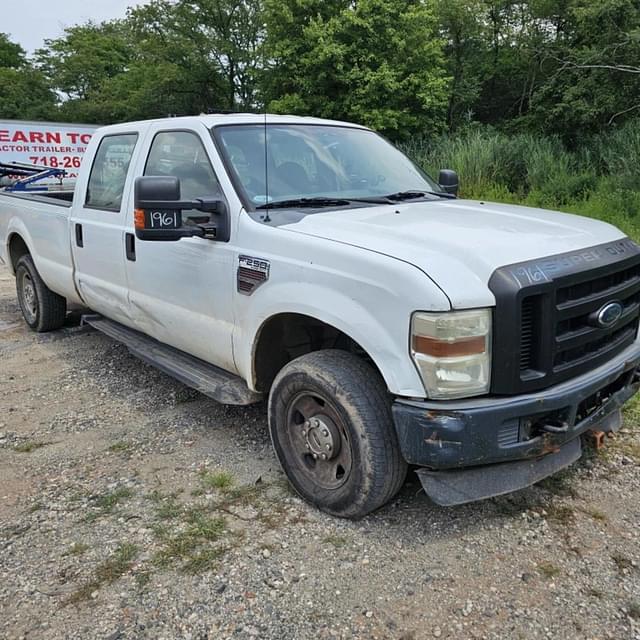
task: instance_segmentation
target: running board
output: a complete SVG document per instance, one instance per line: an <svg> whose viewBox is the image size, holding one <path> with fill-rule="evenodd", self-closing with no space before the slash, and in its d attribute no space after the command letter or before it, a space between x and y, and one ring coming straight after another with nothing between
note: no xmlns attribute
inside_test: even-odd
<svg viewBox="0 0 640 640"><path fill-rule="evenodd" d="M242 379L202 360L158 341L142 333L100 316L100 315L82 315L81 324L92 327L126 346L131 353L147 363L155 367L186 385L223 404L234 405L247 405L259 402L262 398L261 394L251 391Z"/></svg>

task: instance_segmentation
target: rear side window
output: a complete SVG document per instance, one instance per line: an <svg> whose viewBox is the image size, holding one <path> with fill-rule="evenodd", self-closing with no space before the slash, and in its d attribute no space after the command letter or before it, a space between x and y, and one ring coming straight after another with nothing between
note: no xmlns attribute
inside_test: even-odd
<svg viewBox="0 0 640 640"><path fill-rule="evenodd" d="M120 211L128 169L137 139L137 134L124 134L104 137L100 143L94 160L90 175L85 204L86 206L115 212Z"/></svg>

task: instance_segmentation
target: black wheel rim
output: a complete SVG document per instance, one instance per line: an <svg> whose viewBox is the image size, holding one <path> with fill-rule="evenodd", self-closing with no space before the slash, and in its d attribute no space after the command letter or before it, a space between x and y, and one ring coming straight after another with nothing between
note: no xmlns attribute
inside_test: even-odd
<svg viewBox="0 0 640 640"><path fill-rule="evenodd" d="M29 273L25 271L22 271L19 282L20 286L20 299L22 303L22 308L29 322L34 322L37 314L37 297L34 283Z"/></svg>
<svg viewBox="0 0 640 640"><path fill-rule="evenodd" d="M307 391L297 394L288 404L286 425L291 469L304 480L325 489L334 490L344 485L350 475L353 462L353 453L348 430L340 414L328 399L315 392Z"/></svg>

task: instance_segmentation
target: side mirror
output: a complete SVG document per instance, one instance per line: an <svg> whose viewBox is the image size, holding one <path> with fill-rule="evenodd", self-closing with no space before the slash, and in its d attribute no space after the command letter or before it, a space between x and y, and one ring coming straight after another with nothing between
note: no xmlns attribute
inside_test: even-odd
<svg viewBox="0 0 640 640"><path fill-rule="evenodd" d="M228 211L226 205L220 198L200 198L193 200L180 200L180 182L178 178L169 176L144 176L136 178L134 186L134 221L136 237L144 241L176 241L182 238L195 236L225 242L229 240L230 228ZM200 224L183 224L182 211L193 209L211 214L211 221Z"/></svg>
<svg viewBox="0 0 640 640"><path fill-rule="evenodd" d="M457 173L454 170L444 169L439 172L438 182L442 189L447 193L457 196L459 187L459 181Z"/></svg>

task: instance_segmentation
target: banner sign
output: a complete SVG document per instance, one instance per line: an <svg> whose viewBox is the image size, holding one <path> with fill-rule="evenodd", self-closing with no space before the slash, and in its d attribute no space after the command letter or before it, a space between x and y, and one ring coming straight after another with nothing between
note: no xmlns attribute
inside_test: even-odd
<svg viewBox="0 0 640 640"><path fill-rule="evenodd" d="M61 168L67 172L66 180L74 181L76 179L83 155L94 131L97 126L41 122L34 122L10 120L0 120L0 162L9 163L15 162L41 166L45 168Z"/></svg>

